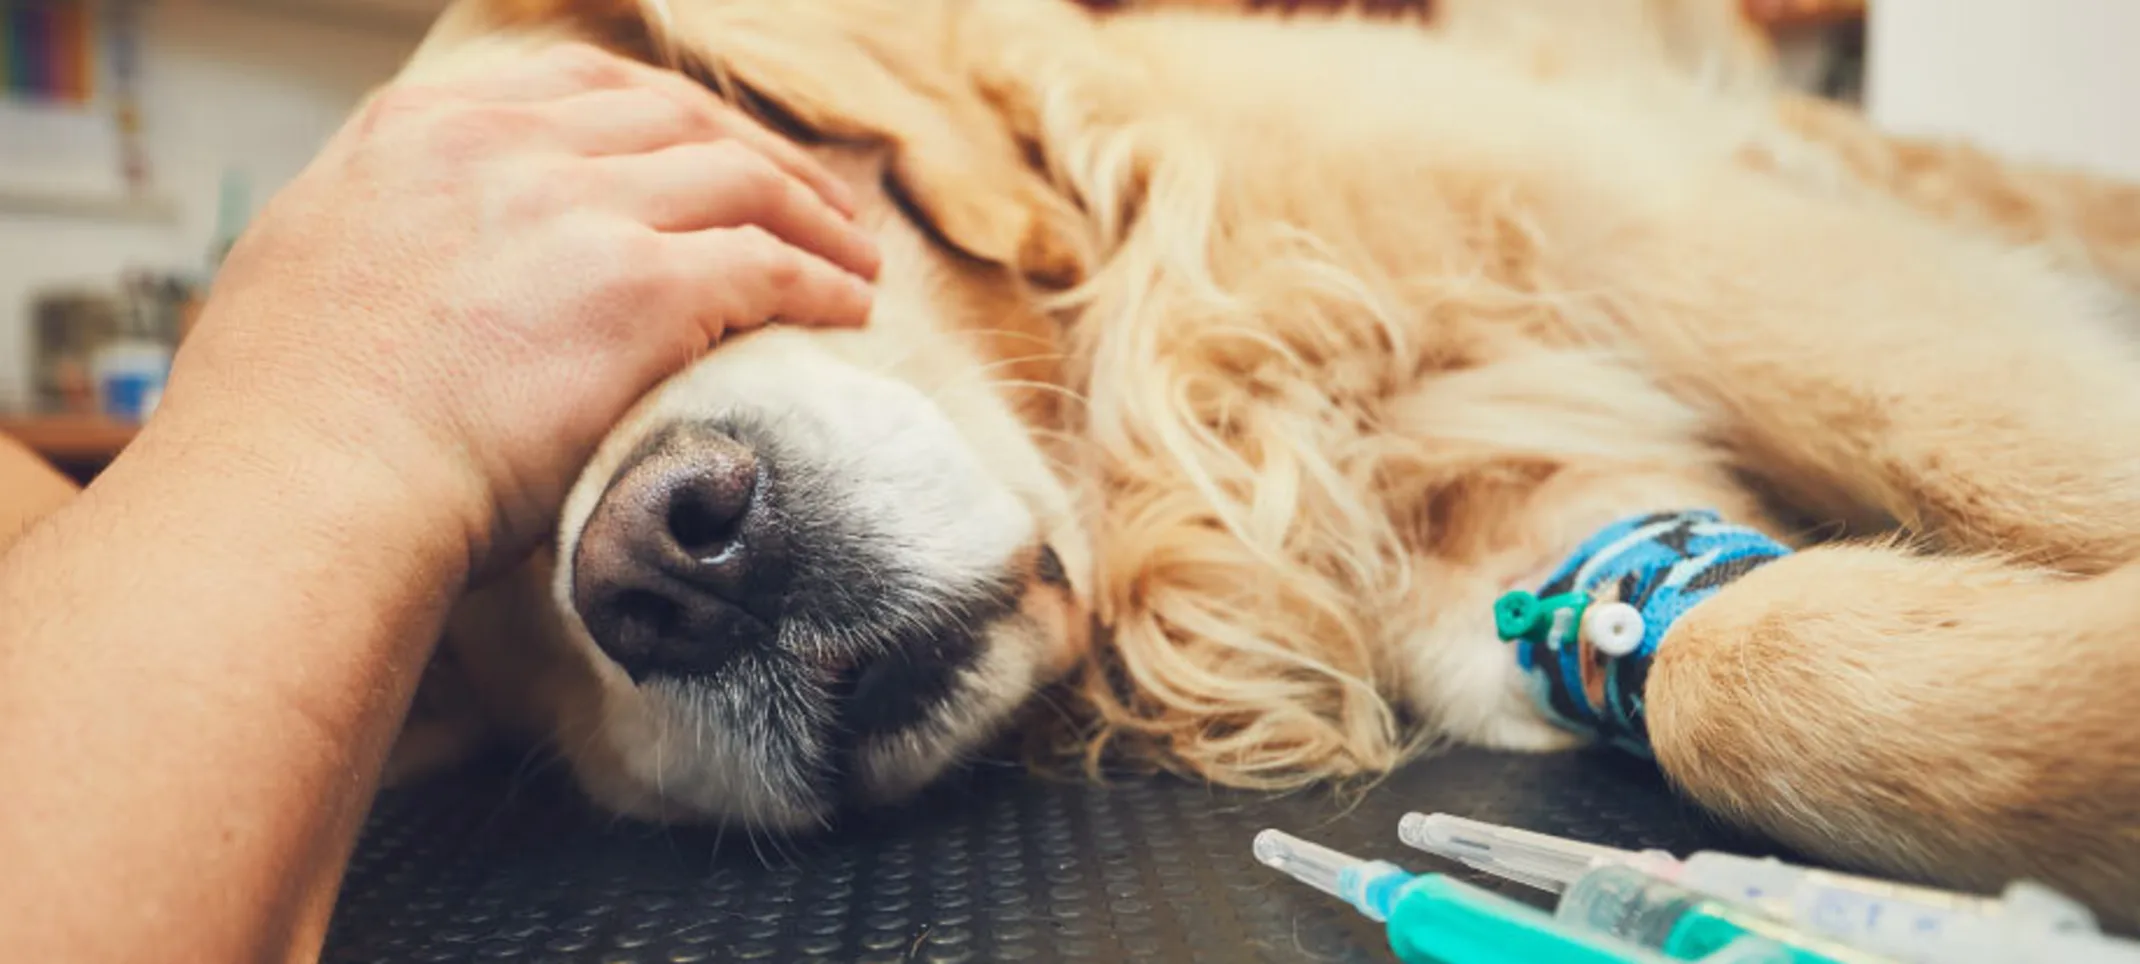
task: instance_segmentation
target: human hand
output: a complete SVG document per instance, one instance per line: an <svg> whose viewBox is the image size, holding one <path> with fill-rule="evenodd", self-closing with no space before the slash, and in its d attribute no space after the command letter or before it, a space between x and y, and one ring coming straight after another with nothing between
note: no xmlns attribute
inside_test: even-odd
<svg viewBox="0 0 2140 964"><path fill-rule="evenodd" d="M437 507L435 523L465 528L472 571L497 568L535 543L592 448L638 397L730 330L770 321L857 325L868 315L877 252L850 220L852 202L837 181L802 153L686 79L580 45L554 48L475 79L388 88L356 115L232 249L199 324L178 356L157 421L205 422L216 439L253 438L259 458L285 463L322 444L385 470L412 498Z"/></svg>

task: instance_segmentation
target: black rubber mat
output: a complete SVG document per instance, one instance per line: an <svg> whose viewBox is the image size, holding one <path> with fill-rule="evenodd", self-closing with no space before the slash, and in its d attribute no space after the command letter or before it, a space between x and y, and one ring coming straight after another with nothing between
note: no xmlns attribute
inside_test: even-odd
<svg viewBox="0 0 2140 964"><path fill-rule="evenodd" d="M1249 855L1254 833L1270 825L1364 856L1381 856L1417 870L1460 870L1398 844L1394 828L1405 810L1437 810L1620 846L1772 852L1720 828L1678 801L1644 764L1603 753L1520 756L1461 751L1424 760L1364 794L1342 798L1324 790L1279 796L1223 791L1166 778L1137 778L1100 785L1037 778L995 767L957 778L917 805L817 839L774 841L621 822L591 811L555 774L528 775L505 759L381 798L361 841L329 939L329 961L846 962L1388 962L1378 931L1341 904L1258 866ZM1512 886L1504 891L1536 902L1539 895Z"/></svg>

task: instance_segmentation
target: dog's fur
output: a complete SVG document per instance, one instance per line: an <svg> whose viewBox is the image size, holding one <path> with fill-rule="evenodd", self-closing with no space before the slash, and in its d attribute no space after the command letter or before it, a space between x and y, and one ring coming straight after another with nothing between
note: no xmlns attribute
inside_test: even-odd
<svg viewBox="0 0 2140 964"><path fill-rule="evenodd" d="M732 341L660 389L617 428L566 505L557 551L468 601L446 647L485 718L554 743L596 800L628 814L797 827L828 818L839 801L902 798L1003 727L1034 690L1067 673L1088 748L1109 745L1224 784L1275 787L1384 771L1443 740L1530 750L1570 744L1530 710L1490 620L1494 597L1533 580L1597 528L1627 513L1708 504L1804 549L1735 583L1672 629L1647 686L1651 727L1663 771L1704 806L1835 863L1980 889L2034 876L2125 922L2140 899L2140 734L2123 705L2140 687L2140 565L2140 372L2118 287L2073 266L2119 264L2116 246L2047 216L2033 237L1997 217L1957 216L1873 159L1904 149L1849 121L1695 83L1680 63L1537 56L1537 46L1338 18L1283 21L1168 9L1098 17L1061 0L679 0L643 10L622 1L463 0L408 68L411 83L485 67L492 53L579 37L680 67L796 132L850 176L888 253L877 317L861 332L771 330ZM569 593L575 546L594 501L633 453L676 425L719 425L774 453L830 522L825 551L893 561L908 577L864 584L864 612L831 597L746 674L634 684L592 646ZM813 660L829 638L883 648L983 586L1005 601L965 632L978 651L914 726L846 748Z"/></svg>

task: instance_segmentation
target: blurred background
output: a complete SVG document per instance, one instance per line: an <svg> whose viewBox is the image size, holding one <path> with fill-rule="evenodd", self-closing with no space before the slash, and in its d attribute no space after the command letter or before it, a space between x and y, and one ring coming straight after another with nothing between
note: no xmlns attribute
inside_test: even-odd
<svg viewBox="0 0 2140 964"><path fill-rule="evenodd" d="M292 177L370 88L392 76L445 0L0 0L0 433L15 435L80 475L111 456L157 401L163 373L229 243L261 203ZM1748 0L1737 9L1790 86L1863 108L1878 126L1897 133L1959 139L2012 157L2140 180L2140 62L2129 51L2140 32L2140 4L2129 0ZM1193 4L1302 8L1328 5L1294 0L1172 0ZM1430 4L1380 4L1432 15ZM1558 0L1567 8L1612 0Z"/></svg>

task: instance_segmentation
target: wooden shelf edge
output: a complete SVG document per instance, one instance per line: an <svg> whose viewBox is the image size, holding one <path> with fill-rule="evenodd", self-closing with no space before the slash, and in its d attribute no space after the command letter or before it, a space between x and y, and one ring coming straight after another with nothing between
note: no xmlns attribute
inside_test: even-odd
<svg viewBox="0 0 2140 964"><path fill-rule="evenodd" d="M1743 0L1741 10L1748 20L1767 31L1780 32L1826 27L1864 21L1868 15L1869 0Z"/></svg>
<svg viewBox="0 0 2140 964"><path fill-rule="evenodd" d="M0 188L0 215L37 216L152 224L168 224L178 220L178 205L170 199L159 195L99 194L59 192L47 192Z"/></svg>
<svg viewBox="0 0 2140 964"><path fill-rule="evenodd" d="M98 415L0 415L0 433L21 443L48 460L63 461L107 460L115 456L133 440L139 429L138 425Z"/></svg>

